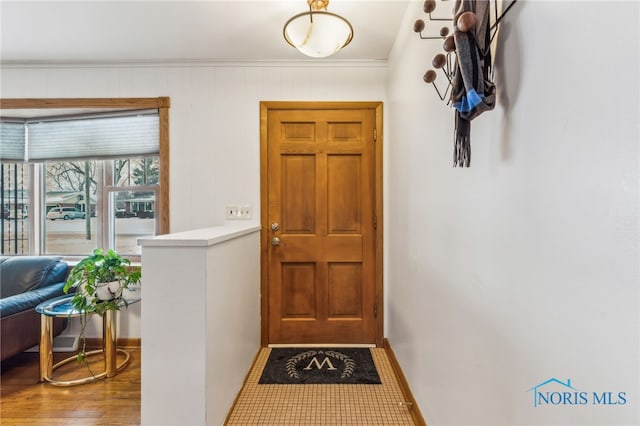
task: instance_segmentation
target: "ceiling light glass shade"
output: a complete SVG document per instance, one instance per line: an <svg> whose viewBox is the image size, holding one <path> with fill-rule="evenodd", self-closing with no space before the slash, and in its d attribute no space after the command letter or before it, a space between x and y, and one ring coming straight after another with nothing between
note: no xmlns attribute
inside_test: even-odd
<svg viewBox="0 0 640 426"><path fill-rule="evenodd" d="M344 18L338 15L324 11L311 11L296 15L287 21L284 27L283 34L286 41L291 45L307 56L318 58L327 57L337 52L350 43L353 37L353 29L350 23Z"/></svg>

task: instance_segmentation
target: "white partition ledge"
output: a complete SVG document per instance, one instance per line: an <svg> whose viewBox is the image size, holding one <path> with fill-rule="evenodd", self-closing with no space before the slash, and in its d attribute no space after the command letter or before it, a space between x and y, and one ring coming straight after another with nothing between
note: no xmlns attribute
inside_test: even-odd
<svg viewBox="0 0 640 426"><path fill-rule="evenodd" d="M198 247L215 245L225 241L243 236L260 230L260 225L253 224L243 225L223 226L187 231L177 233L162 235L151 238L144 238L139 240L140 245L144 247L157 247L161 246L184 247Z"/></svg>
<svg viewBox="0 0 640 426"><path fill-rule="evenodd" d="M235 225L223 226L141 239L144 292L141 318L142 354L142 389L141 408L143 425L221 425L241 386L260 344L260 228L257 224Z"/></svg>

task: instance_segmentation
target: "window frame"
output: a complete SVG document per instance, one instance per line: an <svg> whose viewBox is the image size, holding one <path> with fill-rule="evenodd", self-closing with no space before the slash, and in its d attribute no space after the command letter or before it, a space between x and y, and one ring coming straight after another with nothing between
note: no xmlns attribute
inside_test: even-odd
<svg viewBox="0 0 640 426"><path fill-rule="evenodd" d="M158 235L170 233L169 206L169 119L170 97L158 97L156 98L27 98L23 99L15 98L0 98L0 109L4 110L33 109L71 109L75 115L78 109L103 109L120 111L143 109L157 109L159 120L159 167L160 177L156 199L156 230ZM36 194L30 194L30 206L36 206ZM30 167L30 178L38 178L33 175L34 168ZM34 222L32 230L37 232L39 227ZM35 249L32 237L30 243L30 250ZM32 214L28 220L33 220ZM129 256L133 259L137 256Z"/></svg>

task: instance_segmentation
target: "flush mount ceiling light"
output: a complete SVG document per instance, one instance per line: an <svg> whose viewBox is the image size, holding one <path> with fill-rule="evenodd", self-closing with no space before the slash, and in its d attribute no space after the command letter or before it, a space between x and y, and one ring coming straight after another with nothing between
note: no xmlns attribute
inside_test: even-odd
<svg viewBox="0 0 640 426"><path fill-rule="evenodd" d="M318 58L327 57L337 52L350 43L353 37L353 29L349 21L339 15L325 11L330 0L307 0L309 11L295 15L285 23L283 33L285 40L291 45L307 56Z"/></svg>

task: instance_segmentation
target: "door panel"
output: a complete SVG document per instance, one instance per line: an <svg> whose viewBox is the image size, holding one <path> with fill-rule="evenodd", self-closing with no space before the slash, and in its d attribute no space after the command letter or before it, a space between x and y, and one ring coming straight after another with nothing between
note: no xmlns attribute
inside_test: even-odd
<svg viewBox="0 0 640 426"><path fill-rule="evenodd" d="M282 318L315 318L316 314L315 297L316 292L315 281L315 265L312 263L283 263L282 268Z"/></svg>
<svg viewBox="0 0 640 426"><path fill-rule="evenodd" d="M281 142L313 142L315 134L315 122L281 122L280 124Z"/></svg>
<svg viewBox="0 0 640 426"><path fill-rule="evenodd" d="M375 140L376 110L372 108L352 109L274 109L266 114L266 144L263 148L266 159L266 167L263 204L267 211L263 214L266 236L264 243L266 294L266 330L268 343L376 343L379 337L376 333L376 238L375 234L376 188L376 159ZM275 223L279 224L274 231L270 226ZM280 243L271 244L274 237Z"/></svg>
<svg viewBox="0 0 640 426"><path fill-rule="evenodd" d="M362 178L360 168L361 156L349 155L329 155L327 171L328 177L327 200L328 213L328 234L341 234L352 233L358 234L361 230L360 225L362 220L361 209L361 184Z"/></svg>
<svg viewBox="0 0 640 426"><path fill-rule="evenodd" d="M314 155L283 155L281 159L282 177L282 187L281 196L283 232L287 234L314 234L316 221L315 196L315 184L316 180L315 159Z"/></svg>
<svg viewBox="0 0 640 426"><path fill-rule="evenodd" d="M328 122L328 140L332 142L350 142L348 141L358 142L363 132L361 122Z"/></svg>
<svg viewBox="0 0 640 426"><path fill-rule="evenodd" d="M362 265L359 263L344 263L329 263L328 270L328 318L361 318L363 313L362 298L362 287L358 284L362 282Z"/></svg>

